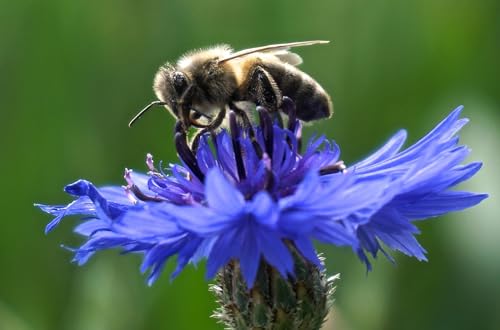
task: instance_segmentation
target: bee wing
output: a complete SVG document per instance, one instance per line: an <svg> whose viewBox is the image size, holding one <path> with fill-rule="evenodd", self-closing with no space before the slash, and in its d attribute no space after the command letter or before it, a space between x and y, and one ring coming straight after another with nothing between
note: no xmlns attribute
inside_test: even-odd
<svg viewBox="0 0 500 330"><path fill-rule="evenodd" d="M231 54L228 56L217 61L220 63L237 58L251 54L261 52L269 53L273 53L281 59L290 64L297 65L296 63L300 64L302 60L299 56L295 54L287 51L291 48L294 47L308 46L318 44L324 44L329 43L329 41L318 40L308 41L286 43L269 45L242 50Z"/></svg>
<svg viewBox="0 0 500 330"><path fill-rule="evenodd" d="M300 65L303 61L301 57L297 54L289 51L287 50L279 50L281 51L271 52L271 54L277 57L282 61L291 65L296 66Z"/></svg>

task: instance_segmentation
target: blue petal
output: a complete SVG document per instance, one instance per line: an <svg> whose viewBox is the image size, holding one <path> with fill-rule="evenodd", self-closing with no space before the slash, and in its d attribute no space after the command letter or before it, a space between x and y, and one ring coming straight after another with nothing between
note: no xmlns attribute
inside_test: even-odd
<svg viewBox="0 0 500 330"><path fill-rule="evenodd" d="M295 246L297 249L304 257L315 265L320 269L324 269L324 266L320 259L319 259L315 249L310 239L309 239L305 237L301 237L293 241Z"/></svg>
<svg viewBox="0 0 500 330"><path fill-rule="evenodd" d="M115 218L121 214L126 209L133 205L126 196L122 187L114 186L103 187L98 190L88 181L81 180L67 186L70 192L73 187L76 187L75 194L80 197L67 205L52 205L34 204L45 212L55 216L55 218L46 226L45 231L46 234L53 230L60 222L65 217L74 215L95 216L105 219L110 217ZM106 208L105 212L102 207L104 204ZM93 196L93 201L90 197L89 193ZM137 176L139 179L143 176Z"/></svg>
<svg viewBox="0 0 500 330"><path fill-rule="evenodd" d="M98 220L94 219L93 220L89 220L82 223L76 227L75 226L74 232L87 237L101 230L108 230L109 228L108 224L106 222L96 219Z"/></svg>
<svg viewBox="0 0 500 330"><path fill-rule="evenodd" d="M191 235L185 239L184 243L185 243L182 247L178 252L177 263L177 267L171 275L172 281L181 272L188 263L188 262L192 261L194 257L196 252L198 251L204 240L198 237Z"/></svg>
<svg viewBox="0 0 500 330"><path fill-rule="evenodd" d="M406 140L407 136L406 130L400 130L393 136L379 149L374 153L360 162L356 163L353 167L362 167L382 161L395 155L399 151Z"/></svg>
<svg viewBox="0 0 500 330"><path fill-rule="evenodd" d="M66 186L64 190L68 193L79 197L84 196L88 197L94 204L96 209L95 209L97 216L101 219L109 219L111 220L122 214L123 208L121 208L117 205L110 204L102 195L93 184L85 180L79 180L74 183Z"/></svg>
<svg viewBox="0 0 500 330"><path fill-rule="evenodd" d="M414 151L421 148L438 137L441 141L451 138L458 130L457 128L461 127L467 122L461 121L459 125L456 125L458 118L460 114L463 109L463 106L459 106L454 110L432 130L416 143L404 151L407 153Z"/></svg>
<svg viewBox="0 0 500 330"><path fill-rule="evenodd" d="M167 213L161 208L161 204L154 203L150 205L147 204L143 207L131 209L127 212L119 219L112 224L112 229L115 231L132 238L136 239L153 238L158 237L163 239L164 238L182 235L185 232L180 229L174 217Z"/></svg>
<svg viewBox="0 0 500 330"><path fill-rule="evenodd" d="M217 237L211 237L207 239L203 239L199 246L197 251L194 254L190 261L191 262L195 265L201 260L205 258L208 258L217 239Z"/></svg>
<svg viewBox="0 0 500 330"><path fill-rule="evenodd" d="M239 219L239 215L234 215L218 214L213 210L207 207L201 206L179 206L171 204L161 205L162 209L171 216L175 218L178 225L186 230L201 236L207 237L224 231L234 227Z"/></svg>
<svg viewBox="0 0 500 330"><path fill-rule="evenodd" d="M356 173L340 174L330 177L328 181L321 183L319 175L315 172L310 172L296 190L294 195L281 199L279 203L281 211L280 226L286 232L290 234L297 233L307 234L307 230L323 226L324 223L355 216L361 219L366 219L377 211L394 196L388 192L393 177L382 177L378 180L369 180L357 181Z"/></svg>
<svg viewBox="0 0 500 330"><path fill-rule="evenodd" d="M254 215L256 221L262 225L271 227L275 227L279 217L279 210L277 206L274 202L269 194L264 191L258 193L248 205L247 203L248 208L247 212L248 212Z"/></svg>
<svg viewBox="0 0 500 330"><path fill-rule="evenodd" d="M237 236L237 231L234 229L226 231L224 235L218 237L213 246L207 260L206 269L206 279L212 279L220 268L226 265L231 259L234 255L234 248L235 250L234 242L238 243Z"/></svg>
<svg viewBox="0 0 500 330"><path fill-rule="evenodd" d="M148 277L147 282L150 287L157 279L163 270L167 261L176 251L171 242L161 242L149 250L145 255L143 262L141 266L141 272L145 272L149 268L151 268L151 271Z"/></svg>
<svg viewBox="0 0 500 330"><path fill-rule="evenodd" d="M250 227L254 226L246 226L244 234L241 230L239 236L240 240L239 245L234 247L238 250L234 252L236 252L236 256L239 257L241 271L244 278L246 282L248 288L252 288L256 277L260 262L260 252L261 248L259 240L256 239L257 234L256 229Z"/></svg>
<svg viewBox="0 0 500 330"><path fill-rule="evenodd" d="M288 274L294 274L294 264L293 259L289 250L283 242L281 237L272 231L260 230L259 235L258 234L261 249L265 260L279 272L283 278L287 278Z"/></svg>
<svg viewBox="0 0 500 330"><path fill-rule="evenodd" d="M372 175L376 172L382 170L393 170L403 164L409 164L417 159L421 158L426 155L436 155L456 144L457 139L452 136L467 122L463 120L456 121L463 107L458 107L429 133L409 148L389 158L380 161L376 163L363 161L353 166L359 175L365 173Z"/></svg>
<svg viewBox="0 0 500 330"><path fill-rule="evenodd" d="M205 183L206 185L205 192L208 204L214 211L222 214L233 215L241 211L245 203L244 197L241 194L223 175L218 168L213 168L208 172Z"/></svg>
<svg viewBox="0 0 500 330"><path fill-rule="evenodd" d="M396 210L386 207L372 217L369 223L361 226L357 229L357 235L361 242L363 247L375 257L379 250L383 252L391 260L393 259L384 252L377 240L383 241L390 248L401 251L407 255L415 257L420 260L425 260L425 251L416 240L413 235L419 233L418 229ZM361 260L364 260L364 255Z"/></svg>
<svg viewBox="0 0 500 330"><path fill-rule="evenodd" d="M45 234L47 234L55 228L60 222L64 217L74 215L95 215L95 207L93 203L86 197L81 197L76 200L72 202L65 206L61 205L52 205L34 204L35 206L40 208L43 211L52 215L56 216L53 220L48 223L45 229Z"/></svg>
<svg viewBox="0 0 500 330"><path fill-rule="evenodd" d="M326 243L332 244L338 246L345 246L358 247L358 241L354 235L353 231L347 228L339 221L324 221L321 226L317 226L311 234L311 237L319 241Z"/></svg>
<svg viewBox="0 0 500 330"><path fill-rule="evenodd" d="M422 199L403 205L394 206L401 212L401 214L410 219L423 219L438 216L450 212L463 210L478 204L489 196L486 194L478 194L467 192L462 192L449 191L430 195Z"/></svg>

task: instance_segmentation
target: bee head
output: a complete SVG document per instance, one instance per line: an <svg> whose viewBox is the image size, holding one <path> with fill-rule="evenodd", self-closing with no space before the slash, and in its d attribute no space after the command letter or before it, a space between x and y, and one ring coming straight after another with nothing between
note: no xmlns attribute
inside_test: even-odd
<svg viewBox="0 0 500 330"><path fill-rule="evenodd" d="M190 120L189 116L191 111L192 104L193 90L193 86L188 80L187 76L181 71L173 71L170 75L170 79L172 87L175 92L175 102L173 102L172 107L175 115L183 121L185 125L189 125Z"/></svg>
<svg viewBox="0 0 500 330"><path fill-rule="evenodd" d="M171 75L171 79L173 87L177 95L177 96L181 96L187 88L188 86L188 81L185 74L183 72L179 71L174 71Z"/></svg>
<svg viewBox="0 0 500 330"><path fill-rule="evenodd" d="M191 84L189 77L182 71L178 70L173 66L167 63L159 69L155 77L153 87L155 93L159 100L165 103L168 109L175 117L180 118L181 116L181 103L185 103L185 106L189 106L186 101L188 102L186 92L189 88Z"/></svg>

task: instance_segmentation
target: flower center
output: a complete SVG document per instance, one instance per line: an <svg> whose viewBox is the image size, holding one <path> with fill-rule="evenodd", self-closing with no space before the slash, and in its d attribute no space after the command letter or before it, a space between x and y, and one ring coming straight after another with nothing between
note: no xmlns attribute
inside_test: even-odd
<svg viewBox="0 0 500 330"><path fill-rule="evenodd" d="M338 147L322 138L313 139L308 143L306 151L302 154L302 126L296 115L295 103L289 97L283 97L281 111L271 112L262 106L257 106L258 122L253 124L245 111L232 104L228 116L229 127L220 129L225 111L218 115L216 119L206 127L198 131L190 144L188 140L188 128L184 122L178 121L175 126L175 144L178 155L183 164L183 179L169 177L154 168L150 154L146 161L153 181L166 181L157 185L168 191L169 196L173 190L179 190L186 195L182 200L191 199L194 191L199 191L199 187L203 187L206 175L211 168L218 167L224 174L241 192L249 201L257 192L265 190L276 199L293 193L308 171L317 171L321 175L328 175L344 171L346 167L342 161L338 161ZM129 182L129 190L139 199L145 201L164 201L161 197L146 195ZM286 114L286 120L281 117ZM164 195L160 190L160 196ZM199 202L204 203L202 198Z"/></svg>

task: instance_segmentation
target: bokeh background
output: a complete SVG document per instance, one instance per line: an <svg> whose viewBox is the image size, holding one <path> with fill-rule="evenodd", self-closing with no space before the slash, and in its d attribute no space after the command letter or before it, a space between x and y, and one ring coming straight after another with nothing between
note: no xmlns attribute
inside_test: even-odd
<svg viewBox="0 0 500 330"><path fill-rule="evenodd" d="M222 329L209 316L215 305L204 280L204 269L187 268L172 284L165 275L150 289L139 272L140 256L121 257L114 251L99 254L83 268L70 263L71 253L59 247L60 242L75 247L82 241L71 232L76 219L67 220L49 236L42 234L49 217L33 207L33 202L66 203L71 199L62 192L63 185L84 177L99 185L121 184L124 167L143 170L145 152L152 152L157 160L177 161L172 145L172 119L165 111L153 111L130 130L126 122L144 105L154 99L151 89L152 77L160 64L177 58L186 50L226 42L238 49L272 43L314 39L332 40L330 45L297 49L305 61L301 68L317 79L333 96L336 112L333 119L307 128L306 134L323 133L340 143L346 163L353 163L374 149L400 128L408 128L410 143L415 141L459 104L465 105L464 115L472 119L460 136L473 150L470 160L484 160L484 169L462 188L490 193L490 198L474 209L422 223L420 241L429 250L427 264L396 254L396 267L379 256L370 275L349 249L324 248L329 273L341 273L334 311L326 329L500 329L500 228L499 213L500 155L500 2L464 0L283 1L204 1L46 0L0 0L0 158L2 219L0 226L0 330L104 329Z"/></svg>

